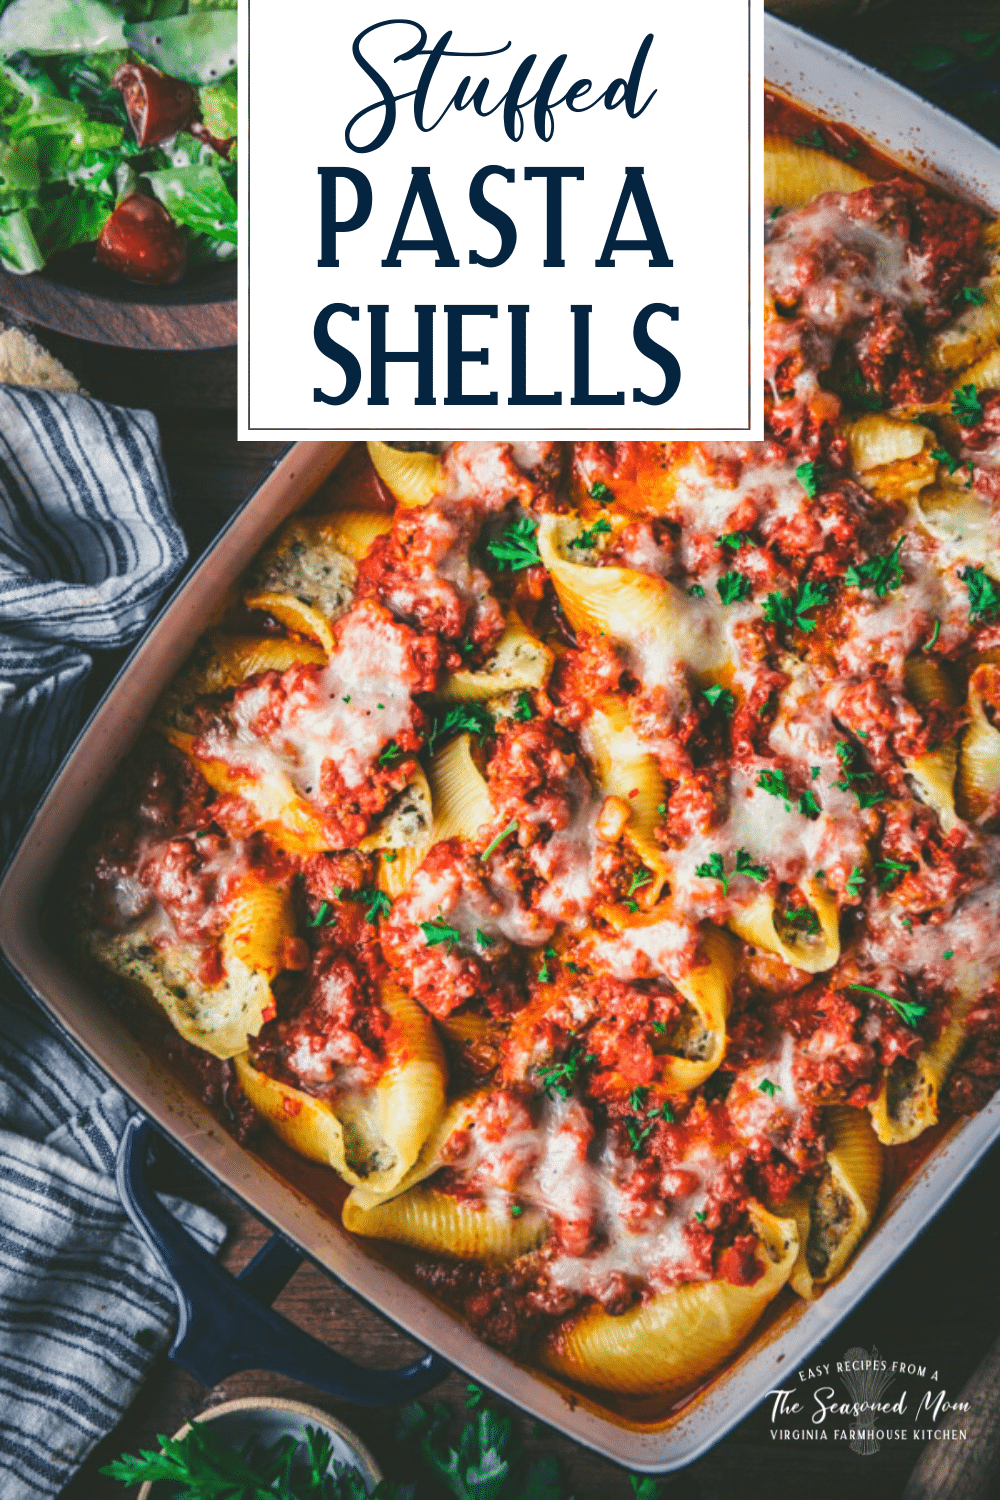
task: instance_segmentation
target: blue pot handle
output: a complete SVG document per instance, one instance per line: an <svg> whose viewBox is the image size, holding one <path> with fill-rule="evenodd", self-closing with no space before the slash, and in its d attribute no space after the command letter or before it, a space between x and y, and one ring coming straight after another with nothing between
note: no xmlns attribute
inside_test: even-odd
<svg viewBox="0 0 1000 1500"><path fill-rule="evenodd" d="M365 1369L333 1351L274 1311L270 1305L302 1261L302 1255L285 1239L276 1233L236 1278L226 1271L165 1208L148 1185L145 1168L154 1133L151 1123L135 1115L127 1123L118 1151L116 1180L121 1202L138 1234L159 1261L175 1292L179 1322L169 1356L208 1388L240 1370L258 1369L286 1375L318 1388L339 1399L370 1406L399 1405L420 1397L446 1377L450 1367L437 1354L429 1353L411 1366L394 1370Z"/></svg>

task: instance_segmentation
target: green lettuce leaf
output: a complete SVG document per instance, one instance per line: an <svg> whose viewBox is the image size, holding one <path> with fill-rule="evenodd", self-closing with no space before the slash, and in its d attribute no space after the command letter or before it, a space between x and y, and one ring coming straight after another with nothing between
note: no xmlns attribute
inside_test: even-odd
<svg viewBox="0 0 1000 1500"><path fill-rule="evenodd" d="M123 48L124 42L124 16L104 0L15 0L0 14L0 57L22 52L37 55L77 53L95 53Z"/></svg>
<svg viewBox="0 0 1000 1500"><path fill-rule="evenodd" d="M177 222L210 239L235 245L237 236L237 205L220 170L209 164L187 166L144 174L155 195Z"/></svg>
<svg viewBox="0 0 1000 1500"><path fill-rule="evenodd" d="M203 123L212 135L221 139L227 139L237 135L237 75L235 71L219 84L200 88L199 101Z"/></svg>
<svg viewBox="0 0 1000 1500"><path fill-rule="evenodd" d="M0 218L0 262L7 270L23 274L42 269L45 263L45 258L37 242L26 213L22 209Z"/></svg>
<svg viewBox="0 0 1000 1500"><path fill-rule="evenodd" d="M76 191L41 204L32 211L31 218L37 243L45 259L81 244L90 243L98 238L115 205L114 196L102 197L88 192Z"/></svg>

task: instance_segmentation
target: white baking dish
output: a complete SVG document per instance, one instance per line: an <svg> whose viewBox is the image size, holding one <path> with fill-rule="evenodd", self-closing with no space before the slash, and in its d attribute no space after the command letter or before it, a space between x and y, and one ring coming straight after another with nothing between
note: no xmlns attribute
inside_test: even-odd
<svg viewBox="0 0 1000 1500"><path fill-rule="evenodd" d="M347 1236L326 1207L318 1169L306 1168L287 1177L230 1138L209 1113L156 1058L143 1050L44 934L44 895L74 832L149 714L155 699L185 657L222 594L284 517L310 497L342 458L347 444L302 443L289 453L239 512L138 647L81 736L50 789L0 888L0 936L8 961L54 1016L165 1131L253 1209L375 1307L480 1382L575 1439L640 1472L681 1468L711 1446L805 1359L903 1253L1000 1134L1000 1096L978 1116L954 1126L895 1197L844 1276L816 1302L782 1306L741 1355L677 1413L649 1417L564 1388L493 1350L363 1245ZM772 83L816 110L851 126L958 194L1000 211L1000 152L963 126L876 73L773 18L767 22L767 76Z"/></svg>

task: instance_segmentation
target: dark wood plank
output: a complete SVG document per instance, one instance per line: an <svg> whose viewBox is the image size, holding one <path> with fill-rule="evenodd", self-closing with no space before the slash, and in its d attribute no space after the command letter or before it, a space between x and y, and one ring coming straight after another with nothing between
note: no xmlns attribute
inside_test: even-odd
<svg viewBox="0 0 1000 1500"><path fill-rule="evenodd" d="M237 334L237 309L234 272L220 288L200 286L158 289L137 287L108 275L86 279L84 286L64 281L46 271L26 276L0 270L0 307L46 329L98 343L147 350L211 350L235 346Z"/></svg>

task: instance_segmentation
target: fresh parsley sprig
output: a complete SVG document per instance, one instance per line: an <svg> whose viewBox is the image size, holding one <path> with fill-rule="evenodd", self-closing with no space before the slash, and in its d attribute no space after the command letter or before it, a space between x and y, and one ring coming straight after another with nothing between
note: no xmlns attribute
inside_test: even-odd
<svg viewBox="0 0 1000 1500"><path fill-rule="evenodd" d="M725 717L732 717L736 707L736 698L732 691L716 683L704 690L703 695L712 709L718 708Z"/></svg>
<svg viewBox="0 0 1000 1500"><path fill-rule="evenodd" d="M954 390L950 411L962 427L968 428L975 427L982 421L984 414L977 387L973 382Z"/></svg>
<svg viewBox="0 0 1000 1500"><path fill-rule="evenodd" d="M305 1453L298 1439L289 1435L270 1447L250 1444L239 1450L215 1432L212 1425L193 1422L182 1439L159 1437L162 1452L143 1450L137 1455L124 1455L101 1470L104 1475L130 1487L148 1483L167 1486L175 1500L274 1500L277 1495L283 1500L366 1500L368 1489L363 1475L355 1468L335 1460L331 1435L307 1424ZM383 1479L373 1494L373 1500L414 1500L416 1485Z"/></svg>
<svg viewBox="0 0 1000 1500"><path fill-rule="evenodd" d="M866 993L882 999L893 1008L908 1027L915 1029L917 1022L928 1012L928 1005L918 1002L900 1001L883 990L859 983L849 983L848 988Z"/></svg>
<svg viewBox="0 0 1000 1500"><path fill-rule="evenodd" d="M848 566L843 579L847 586L860 590L871 589L880 597L885 597L890 592L900 587L904 580L904 574L899 561L899 555L905 538L901 537L889 554L871 557L861 564Z"/></svg>
<svg viewBox="0 0 1000 1500"><path fill-rule="evenodd" d="M764 769L759 772L756 787L783 801L786 811L791 811L791 801L792 793L787 781L786 773L782 770L770 770Z"/></svg>
<svg viewBox="0 0 1000 1500"><path fill-rule="evenodd" d="M582 1067L597 1060L594 1054L585 1054L581 1043L574 1042L562 1060L537 1071L535 1076L538 1084L544 1093L550 1098L569 1099Z"/></svg>
<svg viewBox="0 0 1000 1500"><path fill-rule="evenodd" d="M493 730L493 721L485 706L473 703L462 703L446 709L438 710L432 720L427 737L426 748L432 755L442 742L459 733L468 732L481 739Z"/></svg>
<svg viewBox="0 0 1000 1500"><path fill-rule="evenodd" d="M537 543L537 523L530 516L520 516L501 537L487 543L487 549L502 570L518 571L542 564Z"/></svg>
<svg viewBox="0 0 1000 1500"><path fill-rule="evenodd" d="M727 605L744 600L750 595L752 588L751 580L737 570L731 570L720 576L717 582L716 587L723 604Z"/></svg>
<svg viewBox="0 0 1000 1500"><path fill-rule="evenodd" d="M969 621L974 623L978 621L993 622L1000 611L1000 587L982 566L970 565L958 571L959 578L965 583L969 596Z"/></svg>
<svg viewBox="0 0 1000 1500"><path fill-rule="evenodd" d="M608 520L602 517L580 532L569 544L572 549L587 550L595 549L599 536L611 533L612 528Z"/></svg>
<svg viewBox="0 0 1000 1500"><path fill-rule="evenodd" d="M432 921L424 921L420 923L428 947L446 944L448 955L453 949L461 940L461 933L456 929L449 926L442 920L437 919Z"/></svg>
<svg viewBox="0 0 1000 1500"><path fill-rule="evenodd" d="M798 586L795 595L788 596L777 592L768 593L764 603L764 616L767 621L786 628L797 628L809 634L816 628L816 621L808 616L810 611L829 602L829 590L825 584L806 580Z"/></svg>
<svg viewBox="0 0 1000 1500"><path fill-rule="evenodd" d="M736 874L745 874L760 884L766 882L770 875L765 865L756 863L750 853L740 847L736 852L734 869L727 875L725 871L722 857L719 852L713 851L707 861L697 866L695 872L697 877L718 880L722 885L724 895L728 896L729 884Z"/></svg>
<svg viewBox="0 0 1000 1500"><path fill-rule="evenodd" d="M885 800L886 793L880 789L866 787L864 783L876 780L874 773L864 768L858 751L854 745L846 741L839 741L836 748L842 769L842 778L833 784L836 789L853 792L858 800L859 808L863 810L870 808Z"/></svg>
<svg viewBox="0 0 1000 1500"><path fill-rule="evenodd" d="M796 470L796 477L810 499L815 498L820 491L825 478L824 465L819 461L808 461L799 465Z"/></svg>

